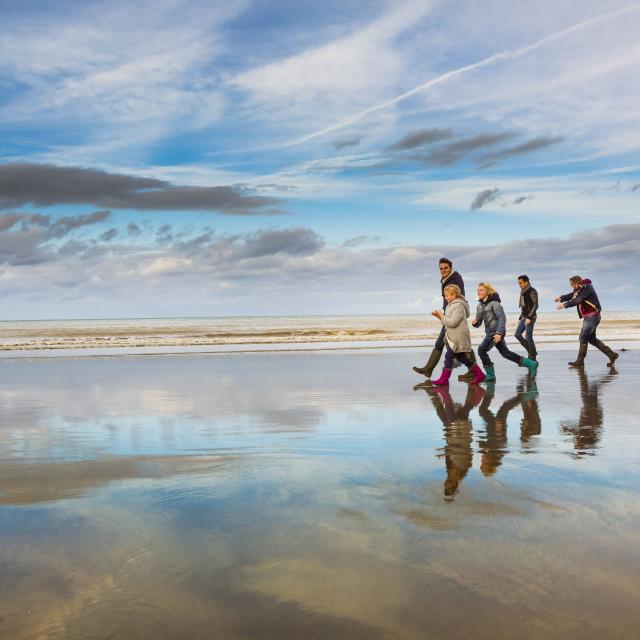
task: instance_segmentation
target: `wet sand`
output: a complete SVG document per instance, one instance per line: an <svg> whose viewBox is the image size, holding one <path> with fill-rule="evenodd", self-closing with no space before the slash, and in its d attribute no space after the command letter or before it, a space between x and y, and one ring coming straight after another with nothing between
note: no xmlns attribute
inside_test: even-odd
<svg viewBox="0 0 640 640"><path fill-rule="evenodd" d="M455 380L448 390L412 389L420 379L409 369L422 355L408 351L375 351L3 360L0 369L0 639L161 638L488 638L637 638L640 591L640 351L624 352L612 373L600 353L590 353L584 373L565 367L573 351L545 351L536 384L507 361L496 362L497 385L475 389Z"/></svg>

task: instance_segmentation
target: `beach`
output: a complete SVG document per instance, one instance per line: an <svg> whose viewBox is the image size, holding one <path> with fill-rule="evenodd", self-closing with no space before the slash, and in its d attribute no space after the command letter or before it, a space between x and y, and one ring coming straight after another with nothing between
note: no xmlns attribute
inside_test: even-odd
<svg viewBox="0 0 640 640"><path fill-rule="evenodd" d="M638 435L640 351L624 351L612 371L601 354L590 349L584 372L567 368L574 344L541 349L538 379L531 382L524 370L496 357L497 384L471 387L454 379L446 391L412 387L421 380L410 368L424 357L424 349L408 348L106 357L4 358L0 365L0 637L15 640L39 638L410 638L633 638L637 632L640 558L640 442Z"/></svg>

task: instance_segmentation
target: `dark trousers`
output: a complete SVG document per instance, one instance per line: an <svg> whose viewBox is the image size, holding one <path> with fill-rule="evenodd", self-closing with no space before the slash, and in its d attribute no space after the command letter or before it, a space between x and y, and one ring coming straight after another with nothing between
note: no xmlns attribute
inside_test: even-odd
<svg viewBox="0 0 640 640"><path fill-rule="evenodd" d="M478 348L478 353L484 366L492 365L493 364L488 355L488 351L495 347L503 357L519 365L521 360L520 356L509 350L505 342L504 337L500 342L496 343L493 340L493 335L486 335Z"/></svg>
<svg viewBox="0 0 640 640"><path fill-rule="evenodd" d="M446 351L444 361L444 368L449 369L453 369L453 364L454 358L464 365L470 368L474 365L475 359L472 352L454 352L448 344L446 346Z"/></svg>
<svg viewBox="0 0 640 640"><path fill-rule="evenodd" d="M596 331L601 319L601 315L595 315L583 319L583 321L579 339L580 343L584 344L588 343L596 346L599 341L596 336Z"/></svg>
<svg viewBox="0 0 640 640"><path fill-rule="evenodd" d="M528 326L525 322L525 317L519 320L514 336L527 351L528 353L535 352L535 344L533 338L533 332L536 319L532 319ZM523 334L526 336L523 338Z"/></svg>
<svg viewBox="0 0 640 640"><path fill-rule="evenodd" d="M445 337L446 327L443 325L441 329L440 333L436 341L435 346L434 348L442 352L445 350Z"/></svg>

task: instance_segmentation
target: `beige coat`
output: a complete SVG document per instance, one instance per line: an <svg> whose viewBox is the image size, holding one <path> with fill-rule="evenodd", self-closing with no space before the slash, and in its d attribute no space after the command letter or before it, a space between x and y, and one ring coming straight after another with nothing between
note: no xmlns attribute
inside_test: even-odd
<svg viewBox="0 0 640 640"><path fill-rule="evenodd" d="M446 340L455 353L468 352L472 351L470 332L467 319L470 315L470 309L466 300L462 297L455 299L448 304L444 312L444 316L441 321L446 328Z"/></svg>

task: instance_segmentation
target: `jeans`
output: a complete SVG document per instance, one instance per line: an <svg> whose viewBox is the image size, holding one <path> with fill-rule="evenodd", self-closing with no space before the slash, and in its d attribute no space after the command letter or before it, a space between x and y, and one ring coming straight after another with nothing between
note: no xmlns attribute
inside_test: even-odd
<svg viewBox="0 0 640 640"><path fill-rule="evenodd" d="M446 347L446 351L444 361L444 368L449 369L453 369L453 364L454 358L469 368L473 366L475 362L475 358L474 358L472 353L459 352L455 353L447 343Z"/></svg>
<svg viewBox="0 0 640 640"><path fill-rule="evenodd" d="M440 351L441 352L445 350L445 335L446 329L444 325L443 325L440 333L436 341L435 346L434 348Z"/></svg>
<svg viewBox="0 0 640 640"><path fill-rule="evenodd" d="M519 320L514 336L527 351L528 353L535 352L535 344L533 338L533 332L536 319L531 319L530 324L525 324L525 317ZM522 337L523 333L525 334L525 338Z"/></svg>
<svg viewBox="0 0 640 640"><path fill-rule="evenodd" d="M601 319L601 315L595 315L583 319L583 322L580 334L579 341L584 344L589 343L595 346L599 341L596 336L596 331Z"/></svg>
<svg viewBox="0 0 640 640"><path fill-rule="evenodd" d="M504 338L496 344L493 339L493 335L486 335L478 348L478 353L484 366L489 366L493 364L488 355L488 351L495 347L503 357L519 365L521 360L520 356L509 350L505 342Z"/></svg>

